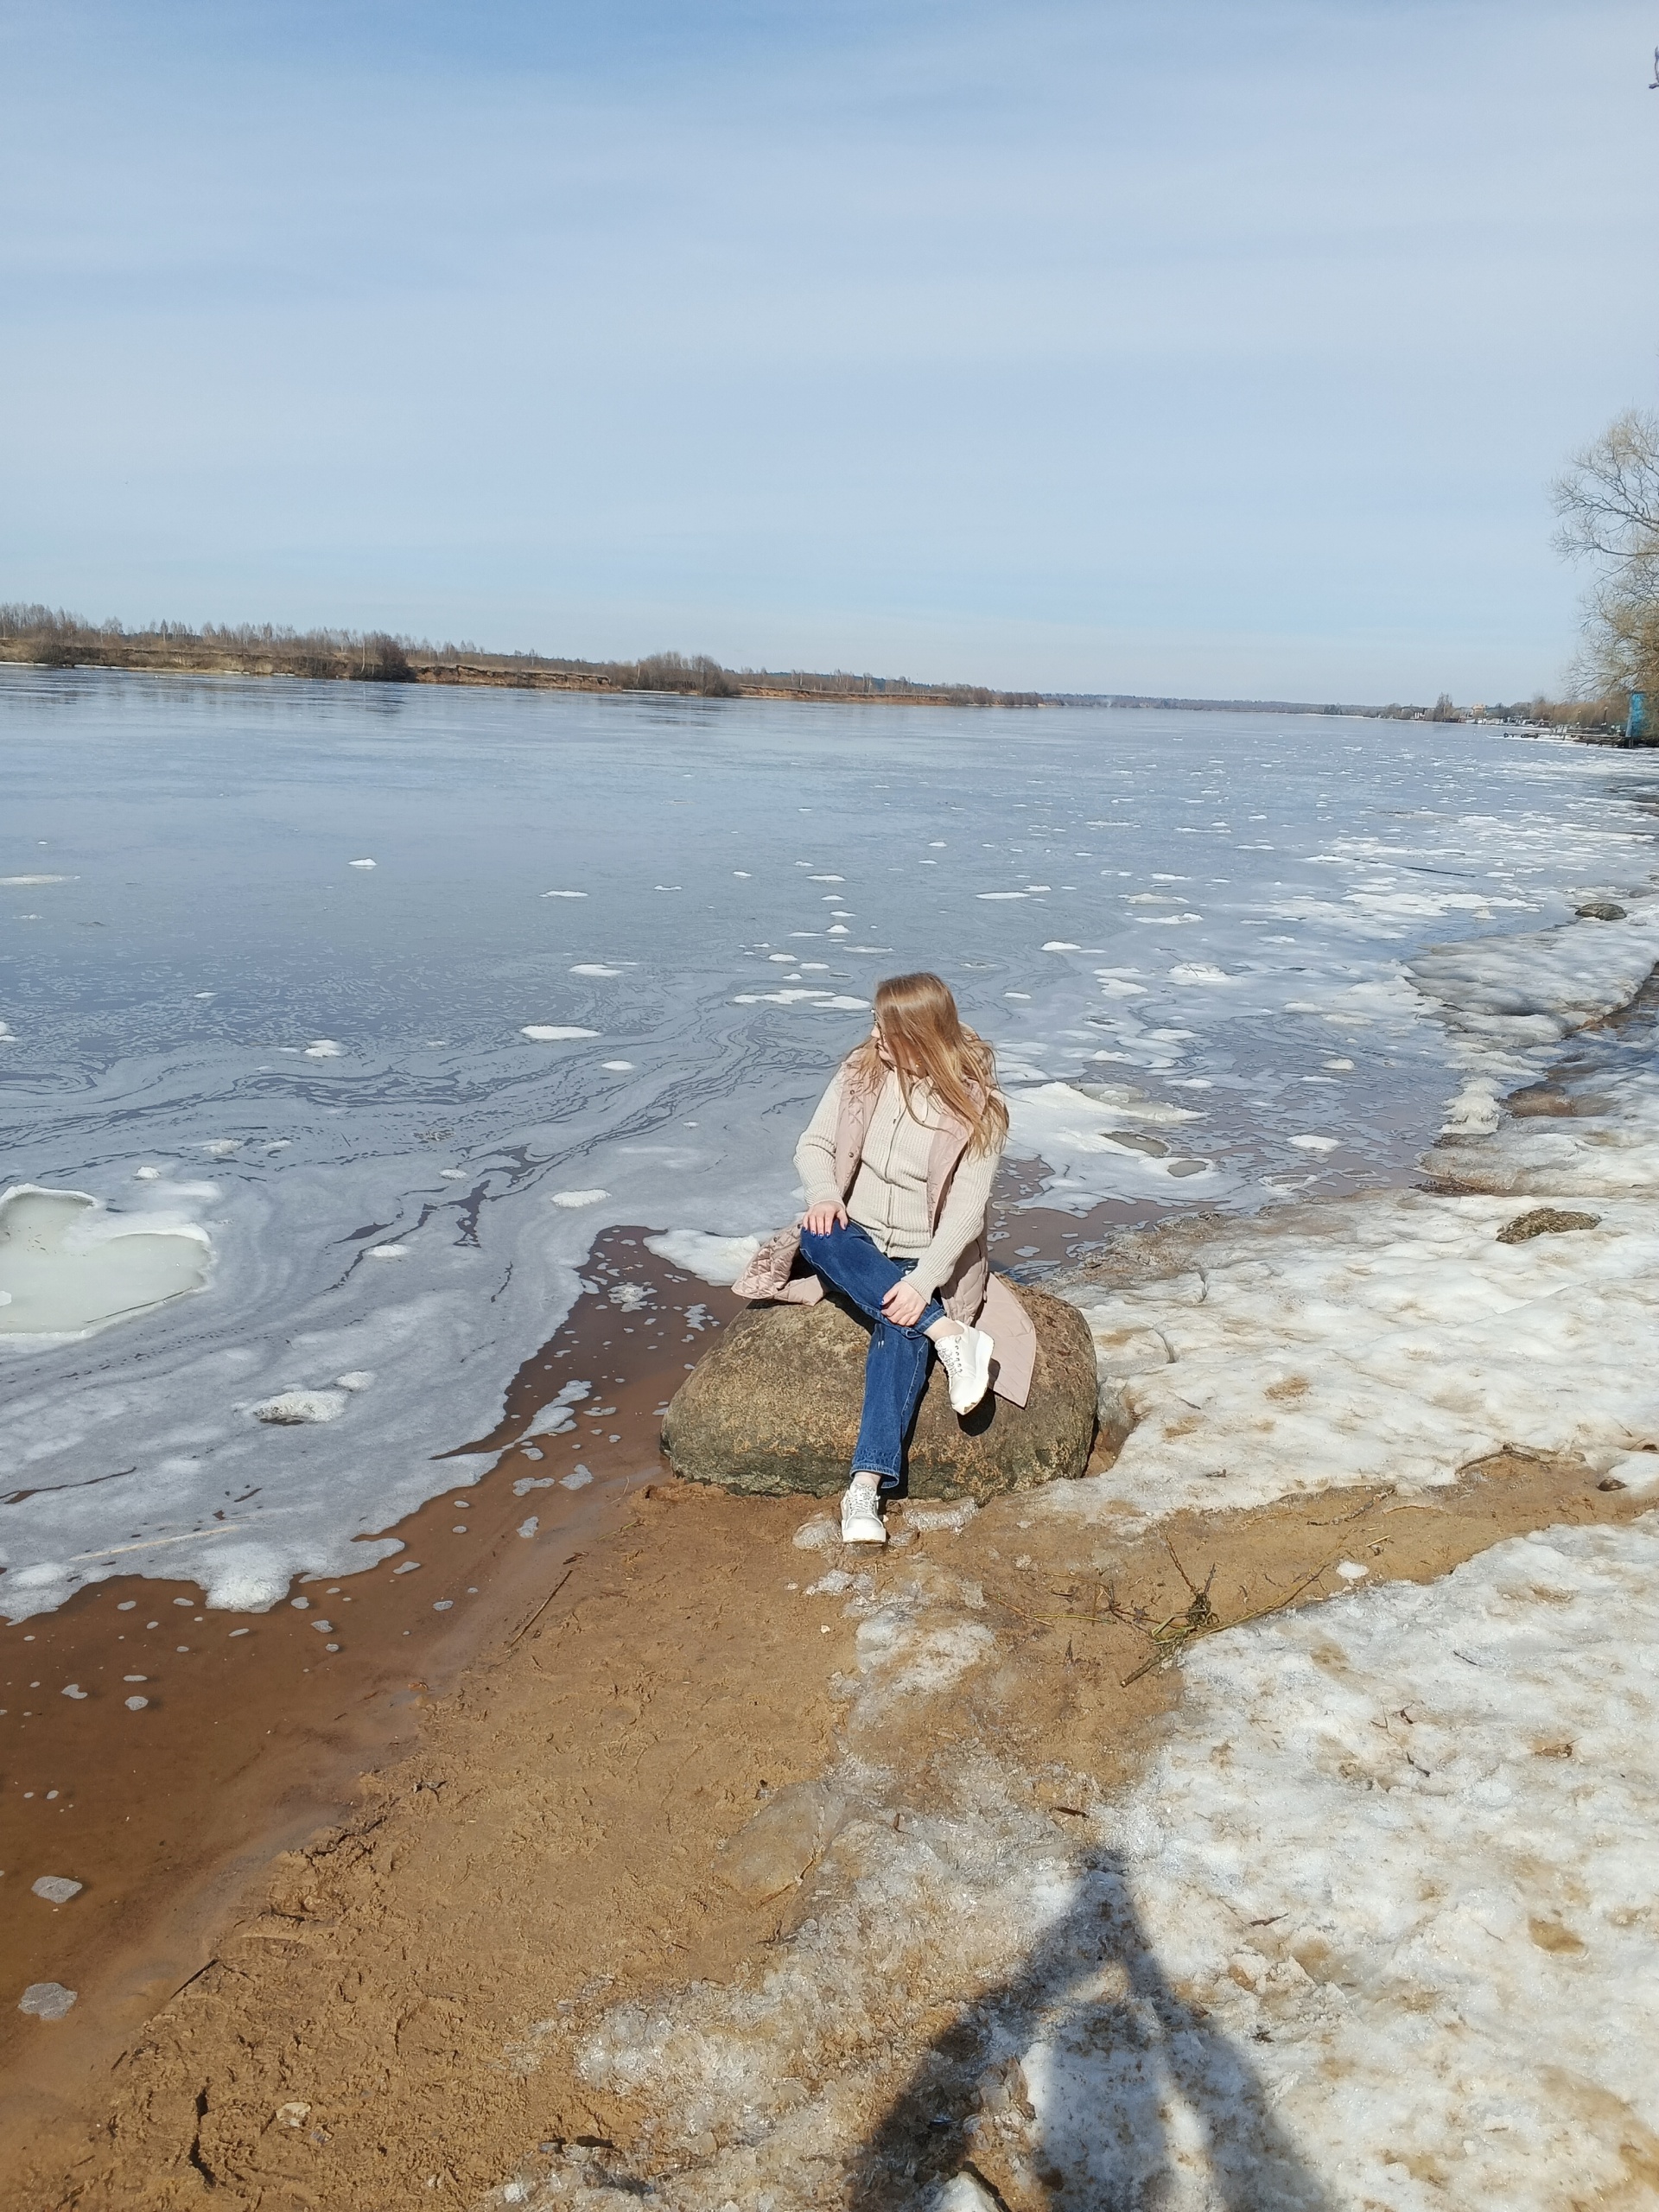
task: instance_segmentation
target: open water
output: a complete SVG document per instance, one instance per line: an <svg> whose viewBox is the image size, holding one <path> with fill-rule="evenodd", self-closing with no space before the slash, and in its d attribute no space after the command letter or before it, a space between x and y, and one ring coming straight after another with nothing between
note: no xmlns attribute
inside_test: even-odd
<svg viewBox="0 0 1659 2212"><path fill-rule="evenodd" d="M397 1548L372 1538L455 1478L435 1457L495 1426L506 1381L569 1310L594 1234L620 1222L668 1235L675 1256L730 1276L729 1240L771 1228L794 1211L793 1141L884 973L935 967L999 1052L1014 1109L1013 1158L1032 1202L1070 1212L1262 1205L1407 1177L1459 1080L1440 1011L1408 971L1430 943L1546 929L1585 900L1646 885L1653 862L1648 779L1625 757L1492 729L1307 717L1091 710L993 713L343 686L0 670L0 1185L27 1191L0 1211L0 1609L16 1620L118 1572L195 1578L219 1605L269 1605L297 1574L343 1574Z"/></svg>

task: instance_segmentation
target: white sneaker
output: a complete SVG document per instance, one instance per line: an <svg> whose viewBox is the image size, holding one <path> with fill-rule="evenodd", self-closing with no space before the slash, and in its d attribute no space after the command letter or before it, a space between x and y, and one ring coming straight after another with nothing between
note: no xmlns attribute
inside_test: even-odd
<svg viewBox="0 0 1659 2212"><path fill-rule="evenodd" d="M842 1497L841 1508L841 1532L843 1543L871 1543L883 1545L888 1541L877 1503L878 1492L876 1478L868 1475L855 1477Z"/></svg>
<svg viewBox="0 0 1659 2212"><path fill-rule="evenodd" d="M961 1417L971 1413L981 1402L988 1387L990 1363L994 1348L993 1339L986 1332L966 1325L958 1333L935 1341L935 1349L947 1376L951 1408Z"/></svg>

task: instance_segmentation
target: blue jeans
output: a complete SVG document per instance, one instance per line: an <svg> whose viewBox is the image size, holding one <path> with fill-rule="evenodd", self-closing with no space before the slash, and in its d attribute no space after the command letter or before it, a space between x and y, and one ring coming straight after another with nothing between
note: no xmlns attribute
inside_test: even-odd
<svg viewBox="0 0 1659 2212"><path fill-rule="evenodd" d="M900 1486L904 1444L925 1384L932 1346L925 1332L947 1317L938 1299L930 1300L913 1326L901 1327L884 1319L881 1301L887 1292L908 1275L914 1265L884 1255L864 1229L852 1224L835 1226L823 1236L803 1230L800 1247L803 1258L825 1282L834 1285L874 1324L867 1360L862 1416L852 1463L853 1471L876 1472L881 1494L894 1494Z"/></svg>

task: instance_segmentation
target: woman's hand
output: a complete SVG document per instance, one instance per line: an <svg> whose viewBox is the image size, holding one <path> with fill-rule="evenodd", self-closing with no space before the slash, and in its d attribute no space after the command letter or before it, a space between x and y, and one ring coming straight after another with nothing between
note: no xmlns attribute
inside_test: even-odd
<svg viewBox="0 0 1659 2212"><path fill-rule="evenodd" d="M906 1280L894 1284L884 1297L882 1309L885 1318L896 1326L912 1327L925 1308L927 1301Z"/></svg>
<svg viewBox="0 0 1659 2212"><path fill-rule="evenodd" d="M827 1235L836 1226L848 1226L849 1218L845 1205L838 1201L832 1203L809 1208L804 1217L804 1226L806 1231L817 1236Z"/></svg>

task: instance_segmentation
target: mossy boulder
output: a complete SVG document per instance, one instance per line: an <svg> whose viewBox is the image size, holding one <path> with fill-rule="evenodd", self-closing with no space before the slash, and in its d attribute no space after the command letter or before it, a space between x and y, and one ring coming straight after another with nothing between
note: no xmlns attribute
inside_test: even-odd
<svg viewBox="0 0 1659 2212"><path fill-rule="evenodd" d="M756 1304L734 1321L675 1395L664 1422L663 1443L676 1472L684 1478L748 1493L830 1495L845 1486L859 1424L869 1325L833 1295L813 1306ZM1035 1327L1038 1350L1029 1400L1023 1408L990 1395L965 1420L952 1412L943 1370L934 1361L906 1454L909 1495L920 1497L987 1499L997 1494L1083 1473L1095 1433L1097 1384L1092 1339L1078 1312L1058 1299L1022 1286L1017 1292Z"/></svg>

